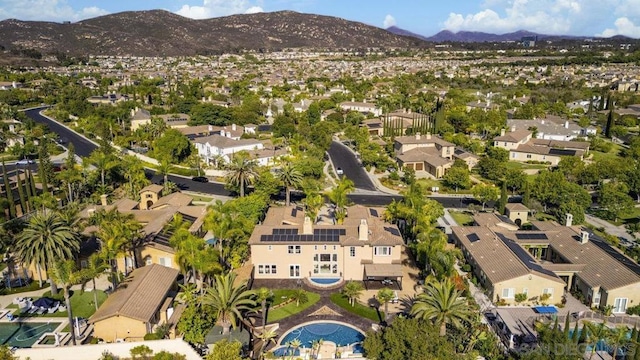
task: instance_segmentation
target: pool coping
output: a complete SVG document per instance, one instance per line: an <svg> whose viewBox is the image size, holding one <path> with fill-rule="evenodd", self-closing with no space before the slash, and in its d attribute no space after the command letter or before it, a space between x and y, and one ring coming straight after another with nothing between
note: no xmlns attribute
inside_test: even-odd
<svg viewBox="0 0 640 360"><path fill-rule="evenodd" d="M29 321L19 321L19 318L15 318L17 319L13 321L0 321L0 325L3 324L20 324L27 323L46 324L48 325L52 323L58 323L59 325L55 327L52 331L48 331L40 335L33 344L26 348L33 348L45 335L50 334L58 333L62 335L67 333L62 331L66 325L67 321L35 321L38 319L43 319L48 320L44 318L36 318L28 319ZM59 319L61 318L56 318Z"/></svg>
<svg viewBox="0 0 640 360"><path fill-rule="evenodd" d="M334 320L314 320L305 322L291 328L281 335L278 340L274 348L278 348L285 345L281 344L281 342L285 337L293 331L303 326L307 325L323 323L331 323L345 326L353 329L360 333L366 337L366 333L360 329L352 325L347 323ZM330 342L336 344L333 342L328 340L325 342ZM351 343L347 345L352 345Z"/></svg>

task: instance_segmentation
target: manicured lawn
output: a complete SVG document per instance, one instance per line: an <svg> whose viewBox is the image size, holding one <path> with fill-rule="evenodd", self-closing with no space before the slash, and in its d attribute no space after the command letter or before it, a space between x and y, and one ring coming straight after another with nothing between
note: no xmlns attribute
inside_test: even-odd
<svg viewBox="0 0 640 360"><path fill-rule="evenodd" d="M531 164L512 161L508 161L506 165L508 169L509 168L520 169L524 170L527 169L546 169L551 165L541 164Z"/></svg>
<svg viewBox="0 0 640 360"><path fill-rule="evenodd" d="M8 288L4 288L0 290L0 295L5 295L18 294L18 293L34 291L41 289L39 286L39 282L37 281L32 281L29 285L21 287L15 287L10 289ZM44 284L43 288L49 286L48 284Z"/></svg>
<svg viewBox="0 0 640 360"><path fill-rule="evenodd" d="M304 303L300 303L297 307L295 300L283 306L279 307L275 309L269 309L267 316L267 323L275 322L295 314L299 313L304 310L308 308L316 303L320 300L320 295L312 292L307 292L308 302ZM280 291L284 290L274 290L274 295ZM280 303L285 301L288 299L283 299Z"/></svg>
<svg viewBox="0 0 640 360"><path fill-rule="evenodd" d="M598 151L590 151L590 152L593 156L593 160L596 161L606 158L615 159L619 158L619 153L622 148L621 146L617 144L613 144L613 145L612 149L608 152L606 153Z"/></svg>
<svg viewBox="0 0 640 360"><path fill-rule="evenodd" d="M597 210L590 212L595 216L607 221L612 224L618 226L633 223L640 221L640 208L634 207L631 211L621 214L617 221L606 219L606 216L601 212Z"/></svg>
<svg viewBox="0 0 640 360"><path fill-rule="evenodd" d="M472 225L474 221L472 215L466 212L450 211L450 214L457 223L462 226L468 225Z"/></svg>
<svg viewBox="0 0 640 360"><path fill-rule="evenodd" d="M346 297L340 293L334 293L330 295L330 300L336 305L351 313L371 320L377 322L382 321L378 313L377 309L362 304L356 301L355 305L351 306L347 297Z"/></svg>
<svg viewBox="0 0 640 360"><path fill-rule="evenodd" d="M195 195L191 196L194 202L209 202L213 200L213 198L202 196L198 196Z"/></svg>
<svg viewBox="0 0 640 360"><path fill-rule="evenodd" d="M294 293L296 291L293 289L278 289L273 291L273 295L271 301L270 306L276 306L285 302L289 300Z"/></svg>
<svg viewBox="0 0 640 360"><path fill-rule="evenodd" d="M82 294L79 290L74 292L70 299L73 316L76 317L89 318L95 311L94 296L92 291L86 291ZM18 310L13 313L18 316L27 317L41 317L45 316L50 317L67 317L67 312L62 312L58 311L51 314L46 313L41 315L35 314L20 314ZM107 294L103 291L97 291L98 305L99 306L106 300ZM42 297L51 297L64 303L64 298L61 290L58 296L51 296L50 292L46 292Z"/></svg>

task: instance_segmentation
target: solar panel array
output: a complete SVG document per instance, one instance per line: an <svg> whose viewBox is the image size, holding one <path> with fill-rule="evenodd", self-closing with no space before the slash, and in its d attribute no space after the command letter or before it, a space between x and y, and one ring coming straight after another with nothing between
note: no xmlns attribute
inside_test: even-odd
<svg viewBox="0 0 640 360"><path fill-rule="evenodd" d="M270 242L339 242L341 236L346 235L346 229L314 229L314 234L298 234L298 229L273 229L272 234L262 235L259 241Z"/></svg>
<svg viewBox="0 0 640 360"><path fill-rule="evenodd" d="M546 234L544 233L533 233L519 232L517 233L516 234L516 238L519 240L546 240L548 239Z"/></svg>

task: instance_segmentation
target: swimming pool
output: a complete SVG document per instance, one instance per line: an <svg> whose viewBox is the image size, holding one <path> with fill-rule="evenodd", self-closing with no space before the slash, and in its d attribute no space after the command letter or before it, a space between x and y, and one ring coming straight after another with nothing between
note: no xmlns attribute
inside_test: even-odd
<svg viewBox="0 0 640 360"><path fill-rule="evenodd" d="M24 348L30 347L45 333L54 331L62 323L56 322L45 323L23 322L14 322L12 323L0 323L0 344Z"/></svg>
<svg viewBox="0 0 640 360"><path fill-rule="evenodd" d="M354 353L362 353L362 347L357 345L363 341L365 337L364 333L349 325L337 322L331 322L325 321L323 322L317 322L307 323L294 328L285 334L279 341L279 345L285 346L294 339L298 339L304 348L310 348L313 342L319 340L327 341L335 343L338 347L350 345L354 345Z"/></svg>
<svg viewBox="0 0 640 360"><path fill-rule="evenodd" d="M309 279L313 284L321 287L325 286L329 286L337 284L343 280L340 278L327 278L315 277L317 278L311 277L313 278L309 278Z"/></svg>

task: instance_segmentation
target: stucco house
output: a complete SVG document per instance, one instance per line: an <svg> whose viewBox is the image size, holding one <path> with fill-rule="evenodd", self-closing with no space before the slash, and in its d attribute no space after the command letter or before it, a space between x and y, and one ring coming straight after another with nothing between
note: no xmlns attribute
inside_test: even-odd
<svg viewBox="0 0 640 360"><path fill-rule="evenodd" d="M494 146L505 149L509 151L509 160L521 162L533 162L548 163L552 165L557 165L563 156L577 156L582 159L588 152L590 144L588 142L574 141L563 141L532 138L532 131L522 129L505 133L503 129L501 136L493 138Z"/></svg>
<svg viewBox="0 0 640 360"><path fill-rule="evenodd" d="M417 172L426 172L436 178L441 178L454 163L455 145L431 134L423 135L418 133L414 136L404 136L396 137L394 141L394 147L396 159L401 168L411 168Z"/></svg>
<svg viewBox="0 0 640 360"><path fill-rule="evenodd" d="M498 223L494 225L463 227L452 227L454 243L460 248L481 284L489 293L493 301L503 300L508 303L515 303L515 294L526 293L530 302L541 301L542 294L549 294L548 303L552 304L561 302L565 289L582 294L587 305L591 307L600 307L611 306L614 313L624 313L628 307L633 306L640 301L640 268L635 262L611 247L607 242L579 226L563 226L551 221L543 222L532 220L533 230L513 230Z"/></svg>
<svg viewBox="0 0 640 360"><path fill-rule="evenodd" d="M200 157L208 164L214 164L219 161L229 162L233 156L235 154L242 151L251 151L264 149L264 145L261 141L254 139L241 139L235 140L226 136L215 134L210 136L198 138L193 141L196 149Z"/></svg>
<svg viewBox="0 0 640 360"><path fill-rule="evenodd" d="M509 203L505 205L505 215L512 221L519 226L528 222L528 216L529 210L526 206L521 203Z"/></svg>
<svg viewBox="0 0 640 360"><path fill-rule="evenodd" d="M317 223L311 220L300 207L273 207L269 209L263 222L255 227L249 241L255 279L306 279L314 282L314 279L335 279L336 283L351 280L365 281L365 283L384 281L395 282L398 288L401 284L402 272L401 257L404 245L400 232L396 225L385 222L382 216L384 210L356 205L347 209L348 215L343 224Z"/></svg>
<svg viewBox="0 0 640 360"><path fill-rule="evenodd" d="M365 114L369 113L376 117L382 115L382 110L373 103L350 101L352 102L343 102L339 104L340 108L345 111L354 111L359 112Z"/></svg>
<svg viewBox="0 0 640 360"><path fill-rule="evenodd" d="M134 270L116 289L89 319L89 323L94 326L94 336L107 342L136 341L142 341L145 335L153 332L158 325L165 323L176 325L180 312L173 309L173 301L177 293L177 286L176 281L179 270L157 265L149 265Z"/></svg>
<svg viewBox="0 0 640 360"><path fill-rule="evenodd" d="M535 128L537 129L535 138L547 140L570 141L579 137L583 137L596 134L596 129L590 126L583 128L573 121L556 116L549 115L545 118L535 119L507 119L507 126L511 131L524 130Z"/></svg>

